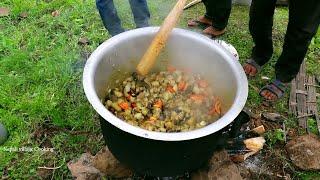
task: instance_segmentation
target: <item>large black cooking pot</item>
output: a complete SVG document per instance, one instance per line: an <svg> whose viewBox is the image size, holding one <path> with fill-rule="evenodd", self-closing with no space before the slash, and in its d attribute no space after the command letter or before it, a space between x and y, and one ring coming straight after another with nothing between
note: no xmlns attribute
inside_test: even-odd
<svg viewBox="0 0 320 180"><path fill-rule="evenodd" d="M132 168L137 172L142 175L161 177L176 176L183 175L205 165L212 155L212 153L216 150L222 149L225 145L228 138L234 138L238 134L242 124L248 122L249 117L245 112L241 112L232 124L231 124L217 132L204 137L190 140L180 141L163 141L151 140L130 134L117 128L100 117L100 123L105 141L110 151L115 155L118 160Z"/></svg>
<svg viewBox="0 0 320 180"><path fill-rule="evenodd" d="M110 79L116 72L120 73L124 70L133 72L136 65L133 60L139 60L147 48L158 29L159 28L144 28L126 32L112 38L100 45L93 53L88 60L84 70L83 83L85 92L88 100L101 117L101 124L103 135L110 150L117 159L140 173L156 176L170 176L180 174L197 168L204 164L212 154L224 141L226 136L223 132L227 126L234 121L244 107L248 92L248 82L241 66L232 54L221 46L210 39L206 37L193 32L180 29L176 29L172 32L165 50L166 58L170 60L170 63L179 68L192 68L193 72L203 74L214 86L215 92L223 101L223 105L224 115L217 121L203 128L187 132L171 133L152 132L128 124L115 116L104 107L103 102ZM158 65L167 62L159 60Z"/></svg>

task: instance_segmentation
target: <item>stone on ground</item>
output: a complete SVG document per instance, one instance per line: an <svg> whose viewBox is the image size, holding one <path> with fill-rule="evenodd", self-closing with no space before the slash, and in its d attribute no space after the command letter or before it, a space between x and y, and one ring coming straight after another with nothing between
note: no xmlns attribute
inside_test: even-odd
<svg viewBox="0 0 320 180"><path fill-rule="evenodd" d="M199 171L196 172L192 174L192 180L242 180L239 169L238 168L230 159L228 153L225 151L218 151L220 152L215 152L213 156L210 160L209 163L209 167L208 171L203 170Z"/></svg>
<svg viewBox="0 0 320 180"><path fill-rule="evenodd" d="M90 180L97 179L101 178L102 175L99 170L92 166L92 161L93 157L91 154L87 153L83 154L82 155L78 161L74 162L69 162L68 165L69 170L70 170L73 177L78 180Z"/></svg>
<svg viewBox="0 0 320 180"><path fill-rule="evenodd" d="M104 174L115 177L119 178L124 177L128 177L132 175L132 171L128 168L119 162L112 154L108 149L107 146L97 153L93 159L92 163L94 167Z"/></svg>
<svg viewBox="0 0 320 180"><path fill-rule="evenodd" d="M100 179L105 176L117 178L121 178L128 177L132 176L132 171L127 168L118 162L115 158L107 148L104 148L94 156L88 153L84 153L77 161L73 161L68 163L68 167L71 172L73 177L78 180L87 180Z"/></svg>
<svg viewBox="0 0 320 180"><path fill-rule="evenodd" d="M7 139L8 137L8 133L4 126L0 123L0 145L4 143Z"/></svg>
<svg viewBox="0 0 320 180"><path fill-rule="evenodd" d="M303 170L320 170L320 142L319 138L313 135L304 135L296 138L287 143L286 148L287 151L292 162L298 167Z"/></svg>

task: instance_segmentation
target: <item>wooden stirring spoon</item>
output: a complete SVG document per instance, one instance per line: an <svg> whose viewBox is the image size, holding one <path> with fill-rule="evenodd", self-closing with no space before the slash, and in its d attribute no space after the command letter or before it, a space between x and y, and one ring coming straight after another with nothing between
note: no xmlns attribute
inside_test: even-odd
<svg viewBox="0 0 320 180"><path fill-rule="evenodd" d="M172 30L178 22L179 18L182 13L187 0L178 0L178 1L174 7L168 15L164 21L160 29L156 35L148 49L145 53L138 65L136 69L138 74L142 75L146 75L151 70L155 63L157 58L164 47Z"/></svg>

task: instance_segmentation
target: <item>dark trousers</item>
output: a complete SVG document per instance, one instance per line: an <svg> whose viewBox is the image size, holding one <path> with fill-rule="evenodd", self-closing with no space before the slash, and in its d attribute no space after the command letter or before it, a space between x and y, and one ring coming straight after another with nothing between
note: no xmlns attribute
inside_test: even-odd
<svg viewBox="0 0 320 180"><path fill-rule="evenodd" d="M311 40L316 33L320 22L320 0L289 0L289 21L283 47L282 53L275 66L276 78L285 83L290 82L298 73L307 51ZM253 0L251 5L249 26L251 35L252 35L255 46L252 51L252 57L259 65L263 65L269 61L273 53L272 32L274 9L275 11L276 0Z"/></svg>
<svg viewBox="0 0 320 180"><path fill-rule="evenodd" d="M232 0L202 0L206 8L206 12L205 16L213 21L213 27L219 30L221 30L225 28L227 26L229 17L231 12L232 2Z"/></svg>

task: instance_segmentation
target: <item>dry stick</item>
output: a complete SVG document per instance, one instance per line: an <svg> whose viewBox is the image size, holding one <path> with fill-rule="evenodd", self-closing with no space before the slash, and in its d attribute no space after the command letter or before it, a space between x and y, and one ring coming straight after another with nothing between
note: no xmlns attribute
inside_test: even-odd
<svg viewBox="0 0 320 180"><path fill-rule="evenodd" d="M313 114L304 114L296 117L299 119L300 118L310 117L315 115Z"/></svg>
<svg viewBox="0 0 320 180"><path fill-rule="evenodd" d="M52 173L51 180L55 179L54 178L55 170L53 170ZM54 165L55 167L55 163L54 161Z"/></svg>
<svg viewBox="0 0 320 180"><path fill-rule="evenodd" d="M185 10L192 7L197 4L202 2L202 0L195 0L191 2L184 7L184 11Z"/></svg>
<svg viewBox="0 0 320 180"><path fill-rule="evenodd" d="M312 86L318 88L320 88L320 86L319 85L311 84L305 84L305 86Z"/></svg>
<svg viewBox="0 0 320 180"><path fill-rule="evenodd" d="M137 73L141 75L146 75L151 69L154 65L156 61L156 60L163 48L164 48L167 41L172 30L175 26L178 21L181 14L182 14L184 5L186 4L186 0L178 0L178 1L175 6L166 18L163 23L160 29L153 40L151 44L139 63L137 67Z"/></svg>
<svg viewBox="0 0 320 180"><path fill-rule="evenodd" d="M306 110L306 102L307 98L306 95L302 94L297 94L297 117L305 115L307 113ZM300 71L297 76L296 78L297 82L297 89L299 90L306 91L306 89L304 85L305 83L305 76L306 78L305 69L305 61L301 66ZM299 126L303 128L308 132L307 119L306 117L302 117L297 119L299 119Z"/></svg>
<svg viewBox="0 0 320 180"><path fill-rule="evenodd" d="M260 90L260 89L253 85L249 83L249 87L250 87L256 91L257 92L261 91Z"/></svg>
<svg viewBox="0 0 320 180"><path fill-rule="evenodd" d="M283 121L282 126L284 137L284 141L286 144L287 140L287 136L286 138L287 135L285 121L284 123Z"/></svg>
<svg viewBox="0 0 320 180"><path fill-rule="evenodd" d="M316 113L315 118L317 122L317 126L319 135L320 137L320 119L318 113Z"/></svg>
<svg viewBox="0 0 320 180"><path fill-rule="evenodd" d="M297 101L296 94L297 96L296 81L296 77L293 81L292 79L291 85L291 89L289 101L289 112L295 115L297 115Z"/></svg>
<svg viewBox="0 0 320 180"><path fill-rule="evenodd" d="M44 169L51 170L55 170L60 168L64 165L61 165L57 167L38 167L38 169Z"/></svg>

